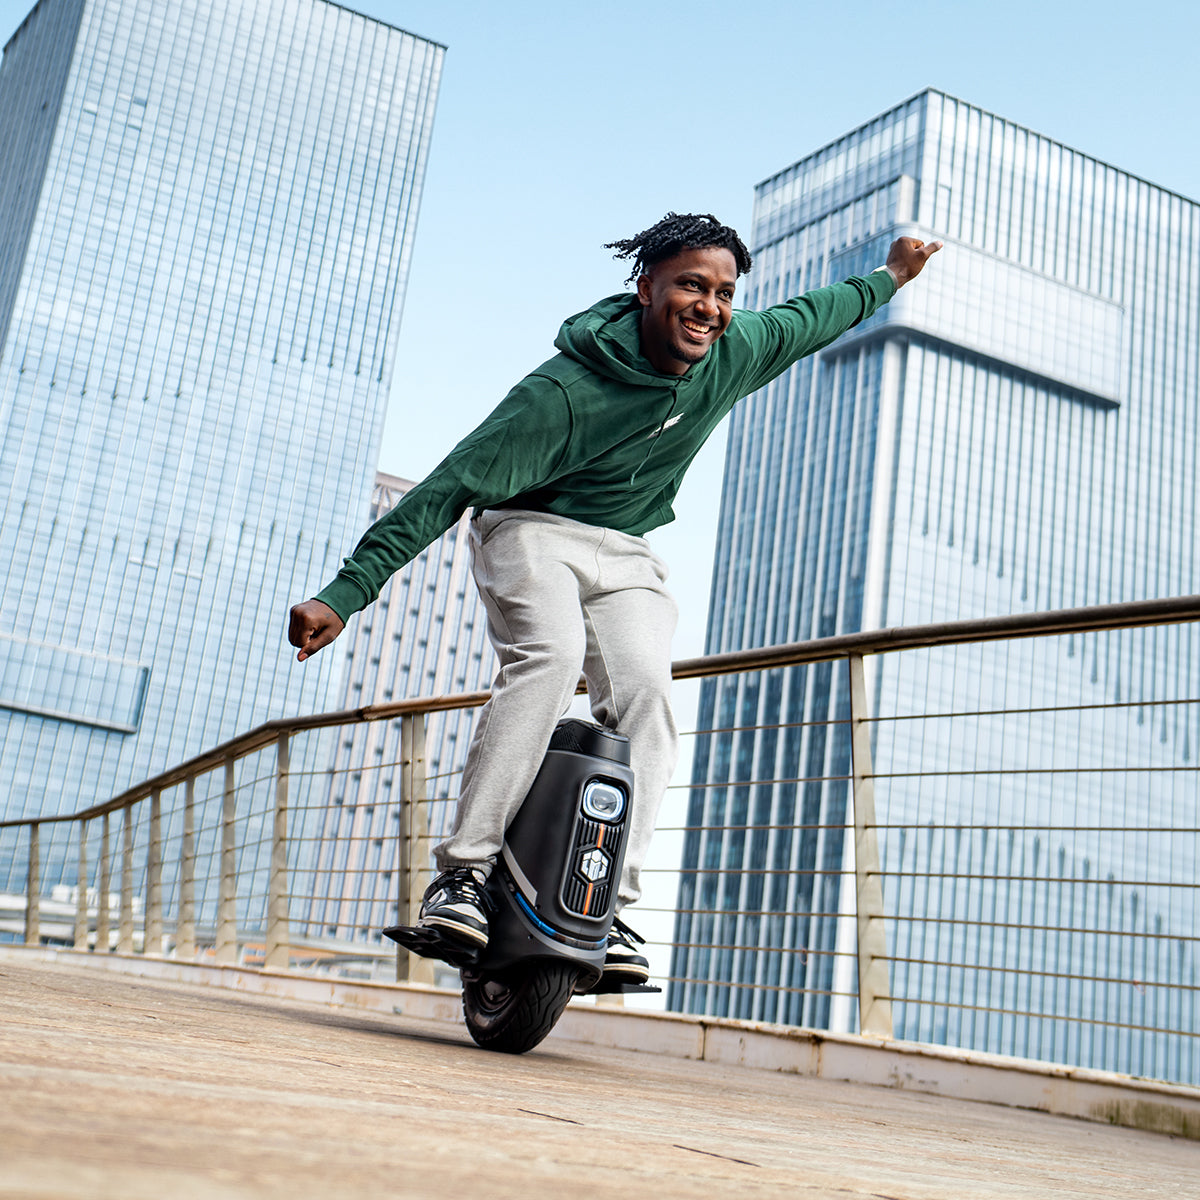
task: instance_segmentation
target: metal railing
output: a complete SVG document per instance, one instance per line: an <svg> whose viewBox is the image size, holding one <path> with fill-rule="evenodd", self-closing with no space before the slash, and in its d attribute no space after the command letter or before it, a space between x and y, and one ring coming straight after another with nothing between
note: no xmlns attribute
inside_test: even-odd
<svg viewBox="0 0 1200 1200"><path fill-rule="evenodd" d="M694 736L690 776L673 785L650 864L645 915L667 996L680 1009L841 1027L1122 1069L1195 1084L1200 1054L1197 965L1200 703L1194 662L1175 672L1161 695L1148 695L1146 680L1114 697L1097 670L1063 702L1007 703L1002 692L1023 687L1030 663L1011 648L1034 640L1066 658L1128 654L1118 631L1185 630L1200 618L1200 596L866 632L676 662L677 681L742 678L737 687L755 697L764 678L782 694L791 671L797 696L830 684L842 701L768 724L709 720ZM430 847L447 822L452 785L426 762L425 731L430 715L479 706L487 693L471 693L270 722L75 815L0 821L0 857L23 862L24 897L9 897L8 930L31 945L45 940L88 950L432 982L435 968L380 941L380 927L413 919L430 870ZM1062 728L1084 729L1114 713L1157 729L1146 761L1109 761L1112 748L1128 757L1138 740L1077 735L1066 759ZM974 705L928 712L913 707L922 672L962 672L950 696L976 695ZM331 737L352 740L366 729L395 733L364 740L348 770L332 771ZM988 644L1003 645L1012 661L954 666L951 657ZM1140 1040L1150 1049L1128 1061L1105 1050L1117 1038ZM882 663L908 655L915 679ZM1111 790L1138 779L1124 808Z"/></svg>

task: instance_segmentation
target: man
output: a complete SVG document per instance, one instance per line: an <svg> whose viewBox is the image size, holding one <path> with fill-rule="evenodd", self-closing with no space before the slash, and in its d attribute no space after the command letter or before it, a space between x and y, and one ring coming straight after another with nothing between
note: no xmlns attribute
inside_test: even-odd
<svg viewBox="0 0 1200 1200"><path fill-rule="evenodd" d="M635 791L618 907L640 896L639 873L676 759L677 739L669 703L675 603L664 587L667 570L642 535L674 518L671 506L687 466L732 405L870 315L918 272L941 244L900 237L879 269L758 313L732 309L736 283L752 261L737 233L708 214L670 214L646 231L607 247L632 263L636 292L612 296L564 322L555 343L559 353L518 383L488 418L366 534L331 584L291 610L289 636L301 662L335 639L351 614L372 602L387 579L471 508L473 568L500 666L468 754L453 834L434 850L440 873L425 894L418 923L469 945L486 946L489 926L479 891L501 847L503 834L533 782L556 722L570 704L582 670L595 720L629 736ZM617 981L644 982L650 970L629 927L615 923L604 970Z"/></svg>

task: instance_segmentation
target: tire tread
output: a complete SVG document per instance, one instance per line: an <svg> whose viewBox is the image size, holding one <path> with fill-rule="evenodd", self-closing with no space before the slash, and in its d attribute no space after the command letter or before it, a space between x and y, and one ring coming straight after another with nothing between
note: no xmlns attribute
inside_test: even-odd
<svg viewBox="0 0 1200 1200"><path fill-rule="evenodd" d="M526 1052L540 1043L554 1027L574 993L577 968L568 963L548 962L532 966L511 982L512 992L509 1002L497 1011L488 1011L476 1001L482 989L482 981L463 984L463 1011L468 1030L477 1044L483 1048L504 1053L518 1054Z"/></svg>

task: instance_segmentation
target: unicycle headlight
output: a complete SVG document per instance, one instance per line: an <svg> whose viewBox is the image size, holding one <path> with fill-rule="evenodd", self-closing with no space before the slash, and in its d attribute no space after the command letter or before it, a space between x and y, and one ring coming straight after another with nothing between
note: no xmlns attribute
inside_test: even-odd
<svg viewBox="0 0 1200 1200"><path fill-rule="evenodd" d="M626 799L622 789L612 784L598 780L592 780L585 787L582 800L582 811L589 818L607 823L613 823L621 819L625 811Z"/></svg>

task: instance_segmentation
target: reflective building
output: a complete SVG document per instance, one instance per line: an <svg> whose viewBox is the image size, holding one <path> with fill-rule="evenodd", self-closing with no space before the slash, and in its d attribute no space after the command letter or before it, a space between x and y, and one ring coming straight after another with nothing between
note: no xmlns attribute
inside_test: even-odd
<svg viewBox="0 0 1200 1200"><path fill-rule="evenodd" d="M0 813L7 817L75 810L274 716L329 709L340 699L339 659L297 667L284 640L287 607L331 576L364 524L371 496L442 58L442 47L323 0L40 0L6 46L0 68L0 558ZM42 878L54 881L58 851L52 843Z"/></svg>
<svg viewBox="0 0 1200 1200"><path fill-rule="evenodd" d="M875 316L740 405L731 420L707 645L710 654L871 628L1200 593L1200 422L1200 205L949 96L927 90L764 181L756 190L747 306L757 308L880 265L898 234L946 240L924 275ZM1193 1037L1167 1042L1116 1032L1103 1044L1082 1044L1070 1023L996 1013L1107 1013L1115 1024L1153 1025L1154 982L1176 984L1174 1027L1197 1030L1193 900L1170 880L1196 880L1196 838L1165 838L1142 827L1195 825L1197 706L1131 708L1128 703L1200 696L1200 638L1186 627L880 657L871 665L871 712L890 716L1000 708L1095 705L1067 716L933 724L885 721L875 726L878 820L896 828L881 835L896 1036L1012 1053L1185 1078L1200 1075ZM698 739L670 1003L681 1008L848 1030L854 1021L852 937L853 886L846 891L849 737L849 707L844 665L821 666L705 681L697 727L720 732ZM1030 994L1010 997L983 967L1021 962ZM1051 931L1106 925L1130 932L1127 941ZM965 931L949 919L967 909L991 916ZM972 872L994 880L968 895L962 881ZM947 973L927 965L948 960L981 968ZM1134 779L1119 769L1132 760L1150 767ZM1110 837L1089 827L1136 827ZM1049 827L1082 826L1068 838Z"/></svg>
<svg viewBox="0 0 1200 1200"><path fill-rule="evenodd" d="M338 708L353 709L405 699L487 690L495 670L495 656L488 638L486 615L472 579L468 513L388 582L373 605L359 615L336 646L345 646L344 690ZM397 863L401 777L406 755L399 718L339 728L330 766L321 827L311 856L315 864L307 932L312 937L381 941L381 928L398 923ZM430 835L422 849L427 851L447 833L460 780L478 708L434 712L426 717L423 747L417 749L426 783L421 815ZM382 473L377 476L371 511L372 522L385 515L413 484L409 481ZM429 855L424 853L417 867L428 867Z"/></svg>

